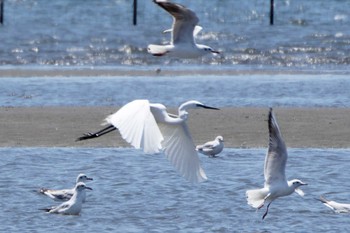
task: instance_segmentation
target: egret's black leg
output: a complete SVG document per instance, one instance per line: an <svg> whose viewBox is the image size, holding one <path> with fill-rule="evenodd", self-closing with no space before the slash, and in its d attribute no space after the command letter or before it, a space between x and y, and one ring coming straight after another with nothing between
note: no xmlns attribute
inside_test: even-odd
<svg viewBox="0 0 350 233"><path fill-rule="evenodd" d="M90 132L83 135L85 136L82 136L76 139L76 141L78 141L90 139L102 136L103 135L113 131L117 129L115 126L111 125L108 126L99 131L94 133L90 133Z"/></svg>

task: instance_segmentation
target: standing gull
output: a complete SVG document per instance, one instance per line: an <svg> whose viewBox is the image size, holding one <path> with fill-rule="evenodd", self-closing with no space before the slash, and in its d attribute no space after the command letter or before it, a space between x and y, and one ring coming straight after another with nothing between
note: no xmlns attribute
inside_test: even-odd
<svg viewBox="0 0 350 233"><path fill-rule="evenodd" d="M196 150L200 153L206 155L210 157L216 157L217 154L221 153L224 147L224 141L222 136L217 136L215 139L215 140L204 143L206 144L201 145L197 145Z"/></svg>
<svg viewBox="0 0 350 233"><path fill-rule="evenodd" d="M207 179L206 175L201 167L198 155L186 122L189 114L187 110L199 108L219 110L216 108L207 106L197 101L192 100L181 104L178 110L178 115L169 114L164 105L157 103L151 103L147 100L135 100L123 106L120 110L106 118L107 127L95 133L89 133L77 139L79 141L98 137L114 130L118 129L123 139L137 149L142 148L144 152L149 154L156 153L163 151L167 158L175 167L182 176L187 180L193 183L201 182Z"/></svg>
<svg viewBox="0 0 350 233"><path fill-rule="evenodd" d="M332 201L326 199L322 196L317 200L319 200L326 206L332 209L334 212L339 213L349 213L350 211L350 204L340 203L333 201Z"/></svg>
<svg viewBox="0 0 350 233"><path fill-rule="evenodd" d="M269 207L272 202L279 197L287 196L295 192L302 196L304 195L303 191L298 187L307 184L297 179L287 181L285 174L285 169L288 155L285 143L280 132L280 130L273 112L270 107L268 122L269 134L269 143L268 150L267 154L265 158L264 173L265 181L264 188L261 189L249 190L246 192L247 200L248 204L255 208L259 209L263 207L265 203L268 203L267 207L262 219L264 219L268 213Z"/></svg>
<svg viewBox="0 0 350 233"><path fill-rule="evenodd" d="M68 201L64 202L58 206L54 207L41 209L41 210L45 210L46 212L58 214L73 215L79 215L81 211L82 207L83 199L85 192L86 189L92 190L92 188L86 186L83 182L78 182L75 187L73 195Z"/></svg>
<svg viewBox="0 0 350 233"><path fill-rule="evenodd" d="M68 189L56 190L44 188L41 188L39 192L47 196L56 201L66 201L70 199L73 195L75 191L75 187L74 187L70 189ZM89 181L94 179L92 178L87 177L85 174L80 174L77 176L76 183L83 182ZM83 202L85 202L86 197L85 196L85 192L83 192L82 195Z"/></svg>
<svg viewBox="0 0 350 233"><path fill-rule="evenodd" d="M195 39L196 34L202 29L200 26L195 26L198 24L199 20L195 13L184 6L164 0L155 0L153 1L173 16L173 23L172 28L165 31L166 32L171 32L171 40L170 44L166 45L156 45L150 44L148 47L148 52L155 56L162 56L168 54L169 56L181 58L195 58L211 53L219 54L219 52L215 50L208 46L200 44L196 44Z"/></svg>

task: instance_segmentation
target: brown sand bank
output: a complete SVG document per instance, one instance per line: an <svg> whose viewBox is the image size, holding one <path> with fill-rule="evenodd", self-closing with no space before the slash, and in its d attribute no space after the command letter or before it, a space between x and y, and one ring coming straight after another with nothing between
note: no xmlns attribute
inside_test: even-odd
<svg viewBox="0 0 350 233"><path fill-rule="evenodd" d="M0 147L121 147L128 147L118 133L114 132L100 138L85 141L75 142L76 138L89 131L95 131L101 128L100 124L107 115L116 111L117 107L29 107L0 107ZM275 114L288 147L350 148L350 109L334 108L275 108ZM201 110L191 110L190 114L189 125L195 143L203 143L221 134L224 138L226 147L267 147L267 108L224 108L219 111Z"/></svg>

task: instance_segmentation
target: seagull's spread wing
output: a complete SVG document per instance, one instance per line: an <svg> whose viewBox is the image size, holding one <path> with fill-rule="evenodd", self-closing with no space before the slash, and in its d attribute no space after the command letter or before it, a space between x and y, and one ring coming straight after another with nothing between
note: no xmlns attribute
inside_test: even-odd
<svg viewBox="0 0 350 233"><path fill-rule="evenodd" d="M264 174L265 178L265 186L269 186L279 182L286 182L285 174L285 170L287 158L287 152L285 144L280 132L280 130L275 117L271 109L270 109L268 122L269 130L269 145L267 154L265 160Z"/></svg>
<svg viewBox="0 0 350 233"><path fill-rule="evenodd" d="M182 176L187 180L193 183L201 182L207 179L204 171L201 167L199 158L197 153L192 139L189 133L187 125L184 123L180 124L172 125L165 124L161 124L161 130L164 137L164 141L162 142L163 150L165 154L168 159L175 167Z"/></svg>
<svg viewBox="0 0 350 233"><path fill-rule="evenodd" d="M162 0L154 0L154 2L164 9L170 14L172 15L174 19L172 29L172 44L183 43L189 43L194 44L194 36L193 38L194 29L199 20L194 12L179 4L169 2Z"/></svg>
<svg viewBox="0 0 350 233"><path fill-rule="evenodd" d="M161 142L163 139L163 137L156 122L154 117L150 109L150 104L148 100L135 100L123 106L120 110L106 118L107 122L113 125L119 130L122 137L126 141L136 148L143 148L145 153L158 153L161 148Z"/></svg>
<svg viewBox="0 0 350 233"><path fill-rule="evenodd" d="M196 38L197 36L203 28L201 26L197 25L196 25L193 32L193 37ZM164 30L163 33L171 33L173 29L172 28L170 29Z"/></svg>

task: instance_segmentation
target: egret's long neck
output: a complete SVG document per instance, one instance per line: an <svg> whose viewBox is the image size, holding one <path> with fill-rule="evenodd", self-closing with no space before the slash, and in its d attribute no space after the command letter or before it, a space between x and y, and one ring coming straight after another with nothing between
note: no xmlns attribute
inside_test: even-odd
<svg viewBox="0 0 350 233"><path fill-rule="evenodd" d="M179 116L179 118L184 119L182 120L187 120L188 116L188 112L187 111L186 106L182 106L182 104L179 108L178 112Z"/></svg>

